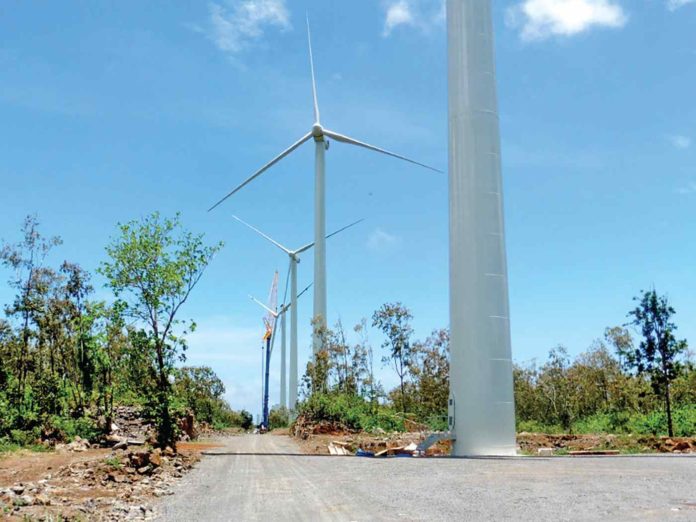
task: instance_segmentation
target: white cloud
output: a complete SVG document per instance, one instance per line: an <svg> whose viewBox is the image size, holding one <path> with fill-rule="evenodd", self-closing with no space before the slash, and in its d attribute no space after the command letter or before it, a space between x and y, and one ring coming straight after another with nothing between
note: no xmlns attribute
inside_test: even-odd
<svg viewBox="0 0 696 522"><path fill-rule="evenodd" d="M389 251L399 246L402 240L397 236L388 233L380 228L377 228L369 235L367 243L368 248L376 252L384 252Z"/></svg>
<svg viewBox="0 0 696 522"><path fill-rule="evenodd" d="M445 20L445 0L389 0L383 3L385 7L385 20L383 32L383 37L389 37L397 27L411 27L426 32L436 25L442 25Z"/></svg>
<svg viewBox="0 0 696 522"><path fill-rule="evenodd" d="M414 25L414 17L409 3L405 0L401 0L388 6L386 16L384 30L383 34L385 37L390 35L393 29L401 25Z"/></svg>
<svg viewBox="0 0 696 522"><path fill-rule="evenodd" d="M506 21L509 26L520 29L521 38L526 41L544 40L552 36L572 36L597 27L619 28L624 26L627 21L627 16L621 6L614 0L524 0L516 5L508 8L506 12Z"/></svg>
<svg viewBox="0 0 696 522"><path fill-rule="evenodd" d="M224 6L217 3L209 3L209 18L210 28L207 32L209 37L220 50L235 55L246 49L250 44L263 38L265 29L269 27L276 27L284 31L291 27L290 16L284 0L229 0Z"/></svg>
<svg viewBox="0 0 696 522"><path fill-rule="evenodd" d="M675 11L687 5L695 2L696 0L667 0L667 7L669 11Z"/></svg>
<svg viewBox="0 0 696 522"><path fill-rule="evenodd" d="M677 191L678 193L683 195L696 194L696 182L691 182L685 186L678 189Z"/></svg>
<svg viewBox="0 0 696 522"><path fill-rule="evenodd" d="M675 148L683 150L688 148L691 146L692 142L691 138L681 135L673 135L668 137L670 141Z"/></svg>

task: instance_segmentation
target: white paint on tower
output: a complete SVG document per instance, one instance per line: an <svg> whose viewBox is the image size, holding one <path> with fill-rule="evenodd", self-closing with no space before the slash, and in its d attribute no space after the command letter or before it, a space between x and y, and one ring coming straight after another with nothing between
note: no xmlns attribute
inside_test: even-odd
<svg viewBox="0 0 696 522"><path fill-rule="evenodd" d="M507 267L504 230L500 144L492 18L490 0L447 0L449 64L449 181L450 203L450 304L451 356L450 421L456 438L453 455L515 455L516 451Z"/></svg>

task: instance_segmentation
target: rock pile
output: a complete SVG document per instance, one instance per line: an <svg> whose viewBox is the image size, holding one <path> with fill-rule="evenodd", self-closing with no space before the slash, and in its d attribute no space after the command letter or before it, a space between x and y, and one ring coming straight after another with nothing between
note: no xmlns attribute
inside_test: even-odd
<svg viewBox="0 0 696 522"><path fill-rule="evenodd" d="M155 434L155 430L154 426L143 419L142 412L140 408L129 406L118 406L114 408L111 433L123 439L127 439L140 440L144 441L152 438Z"/></svg>
<svg viewBox="0 0 696 522"><path fill-rule="evenodd" d="M196 461L198 457L176 454L168 448L164 450L157 449L119 450L113 451L105 457L101 453L99 459L76 462L60 468L53 474L46 474L42 480L31 483L19 483L7 488L0 488L0 510L17 519L42 520L91 520L98 521L147 520L155 516L148 503L154 498L173 494L172 486Z"/></svg>

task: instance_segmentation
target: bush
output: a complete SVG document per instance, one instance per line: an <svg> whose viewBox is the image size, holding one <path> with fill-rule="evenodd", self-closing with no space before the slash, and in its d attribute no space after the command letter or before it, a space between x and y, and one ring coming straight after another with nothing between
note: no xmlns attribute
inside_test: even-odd
<svg viewBox="0 0 696 522"><path fill-rule="evenodd" d="M638 434L667 435L666 425L667 427L666 414L664 411L656 411L648 414L637 415L632 418L629 424L630 431ZM690 405L674 409L673 412L674 435L678 437L689 437L696 436L696 405Z"/></svg>
<svg viewBox="0 0 696 522"><path fill-rule="evenodd" d="M270 410L269 416L269 427L271 430L281 428L288 428L290 419L289 411L284 407L275 407Z"/></svg>
<svg viewBox="0 0 696 522"><path fill-rule="evenodd" d="M539 433L552 434L560 434L565 432L561 426L557 425L548 425L532 420L526 421L517 421L517 432Z"/></svg>
<svg viewBox="0 0 696 522"><path fill-rule="evenodd" d="M316 423L321 422L332 422L342 426L346 429L358 431L376 431L380 429L386 431L404 431L404 419L393 410L385 406L374 407L361 397L347 394L333 394L315 393L299 405L299 412L307 421Z"/></svg>
<svg viewBox="0 0 696 522"><path fill-rule="evenodd" d="M73 440L78 436L86 440L93 440L100 434L100 430L96 423L92 419L85 417L81 417L76 419L63 417L54 416L49 419L48 426L58 431L61 435L63 439L69 442Z"/></svg>
<svg viewBox="0 0 696 522"><path fill-rule="evenodd" d="M577 421L573 425L573 433L582 434L623 434L634 433L634 434L659 436L667 434L667 426L666 413L662 411L654 411L650 413L632 413L624 412L599 413ZM696 405L687 405L673 410L673 419L675 436L687 437L696 436Z"/></svg>
<svg viewBox="0 0 696 522"><path fill-rule="evenodd" d="M25 431L25 430L14 429L10 431L10 442L23 447L28 446L34 445L38 442L39 438L39 433L38 429L29 430Z"/></svg>
<svg viewBox="0 0 696 522"><path fill-rule="evenodd" d="M572 429L573 433L582 434L617 434L630 432L629 425L631 418L630 412L622 412L598 413L573 423Z"/></svg>

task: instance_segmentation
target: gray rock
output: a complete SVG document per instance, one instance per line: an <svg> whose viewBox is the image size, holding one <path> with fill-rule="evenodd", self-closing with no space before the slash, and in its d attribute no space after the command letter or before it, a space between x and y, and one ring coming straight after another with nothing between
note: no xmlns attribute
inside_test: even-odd
<svg viewBox="0 0 696 522"><path fill-rule="evenodd" d="M14 506L19 507L30 506L34 504L34 498L29 495L22 495L14 499L13 504Z"/></svg>

